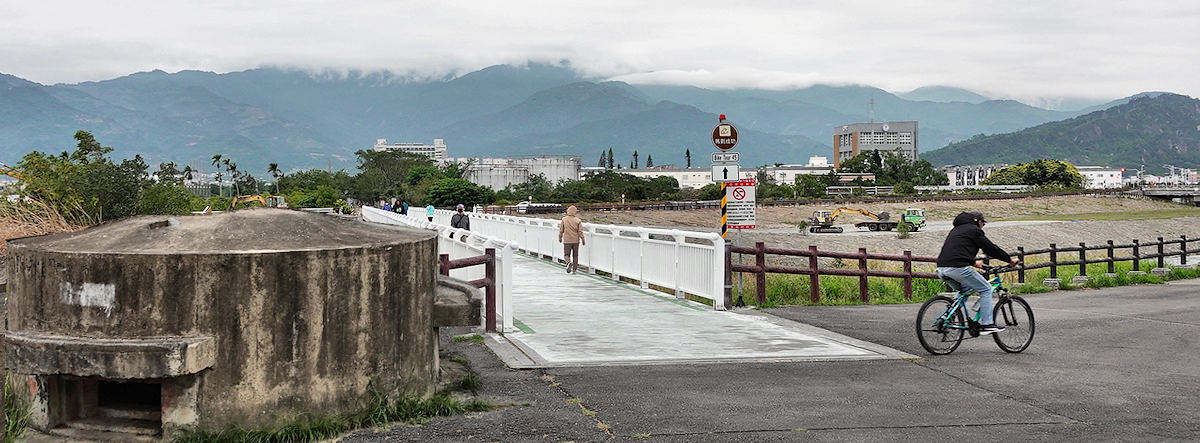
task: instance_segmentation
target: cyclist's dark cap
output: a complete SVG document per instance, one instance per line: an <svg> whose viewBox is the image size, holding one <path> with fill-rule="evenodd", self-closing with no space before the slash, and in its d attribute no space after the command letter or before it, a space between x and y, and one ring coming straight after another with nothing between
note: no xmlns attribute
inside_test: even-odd
<svg viewBox="0 0 1200 443"><path fill-rule="evenodd" d="M979 211L971 211L967 213L972 217L972 222L978 222L987 223L983 213Z"/></svg>
<svg viewBox="0 0 1200 443"><path fill-rule="evenodd" d="M953 221L953 226L957 227L957 226L969 224L976 224L979 222L987 223L982 213L978 211L971 211L969 212L962 212L955 217Z"/></svg>

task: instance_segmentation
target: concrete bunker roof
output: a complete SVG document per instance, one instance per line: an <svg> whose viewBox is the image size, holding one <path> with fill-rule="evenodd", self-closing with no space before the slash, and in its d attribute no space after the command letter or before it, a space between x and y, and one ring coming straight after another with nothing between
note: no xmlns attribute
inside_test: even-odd
<svg viewBox="0 0 1200 443"><path fill-rule="evenodd" d="M137 216L99 225L80 231L10 240L10 247L73 253L183 254L192 253L262 253L388 246L412 243L435 238L436 232L404 227L366 223L359 220L293 210L265 208L251 208L209 215L155 216Z"/></svg>

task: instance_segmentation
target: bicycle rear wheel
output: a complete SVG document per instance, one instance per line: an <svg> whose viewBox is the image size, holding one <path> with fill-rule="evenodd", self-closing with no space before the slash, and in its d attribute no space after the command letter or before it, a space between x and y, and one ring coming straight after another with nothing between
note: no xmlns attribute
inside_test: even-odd
<svg viewBox="0 0 1200 443"><path fill-rule="evenodd" d="M1018 353L1023 351L1031 344L1035 330L1035 322L1031 307L1024 299L1018 296L1008 296L1001 299L994 309L994 318L996 323L1005 327L1004 331L992 334L995 341L1002 350L1011 353Z"/></svg>
<svg viewBox="0 0 1200 443"><path fill-rule="evenodd" d="M925 350L936 355L944 355L953 352L961 342L965 328L966 322L961 310L955 310L947 319L941 318L955 302L952 298L941 296L936 296L929 299L921 306L916 319L916 330L920 343Z"/></svg>

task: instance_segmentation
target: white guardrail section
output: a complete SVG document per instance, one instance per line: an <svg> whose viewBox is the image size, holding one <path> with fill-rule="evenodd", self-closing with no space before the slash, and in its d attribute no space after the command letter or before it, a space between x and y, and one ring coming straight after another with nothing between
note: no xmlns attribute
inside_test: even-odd
<svg viewBox="0 0 1200 443"><path fill-rule="evenodd" d="M581 266L611 274L614 280L625 277L639 281L644 289L651 284L675 291L676 297L682 298L684 292L712 300L715 310L726 310L724 303L724 265L725 243L720 234L678 230L583 223L586 245L581 247L579 261ZM469 212L471 231L515 242L527 253L563 258L563 245L557 241L560 220ZM435 210L434 223L448 225L455 211ZM410 208L410 216L427 220L425 211L418 208Z"/></svg>
<svg viewBox="0 0 1200 443"><path fill-rule="evenodd" d="M406 217L397 213L364 206L362 210L363 221L385 224L407 226L438 231L438 254L448 254L451 260L483 255L486 248L496 248L496 286L497 323L503 332L515 332L513 312L512 281L513 254L518 245L514 242L505 240L479 232L474 232L450 228L448 215L445 223L427 222L423 208L419 215L415 214ZM451 277L466 281L478 280L485 277L485 266L471 266L464 268L450 270ZM460 241L462 234L467 234L466 241ZM486 305L480 314L486 316ZM409 213L415 213L417 208L412 208ZM455 238L450 238L453 233Z"/></svg>

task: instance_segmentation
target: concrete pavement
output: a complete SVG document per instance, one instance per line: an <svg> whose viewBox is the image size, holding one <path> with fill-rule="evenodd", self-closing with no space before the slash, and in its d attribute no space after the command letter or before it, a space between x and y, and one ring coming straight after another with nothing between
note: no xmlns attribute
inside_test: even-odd
<svg viewBox="0 0 1200 443"><path fill-rule="evenodd" d="M361 431L346 441L468 441L643 441L903 441L907 440L1136 441L1193 441L1200 438L1200 358L1200 280L1164 284L1028 295L1039 324L1033 345L1023 354L1005 354L989 339L971 339L950 356L926 356L914 336L913 320L918 304L838 307L795 307L770 310L770 314L801 321L853 337L928 357L924 359L756 363L687 363L671 365L602 366L508 370L480 344L447 342L448 351L468 357L484 381L481 396L494 402L530 402L492 412L439 419L421 427L399 426L386 431Z"/></svg>
<svg viewBox="0 0 1200 443"><path fill-rule="evenodd" d="M524 256L516 256L513 269L514 317L521 331L489 336L489 344L509 367L520 368L622 364L657 364L685 362L701 362L913 358L910 354L748 309L725 312L656 291L583 273L567 274L563 266Z"/></svg>

